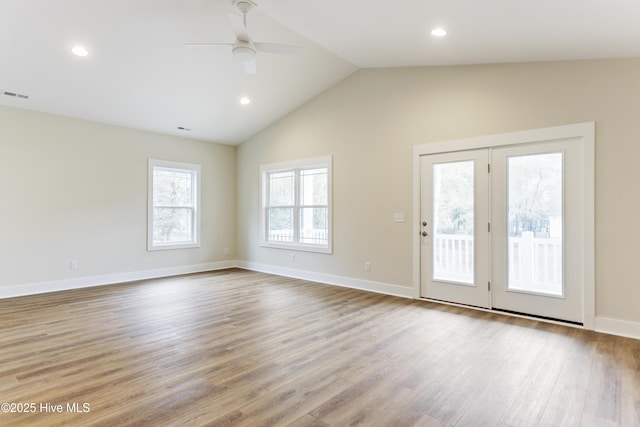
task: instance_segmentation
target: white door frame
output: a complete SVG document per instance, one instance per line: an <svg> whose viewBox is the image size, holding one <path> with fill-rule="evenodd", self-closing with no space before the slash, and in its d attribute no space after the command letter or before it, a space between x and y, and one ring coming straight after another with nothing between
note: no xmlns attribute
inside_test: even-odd
<svg viewBox="0 0 640 427"><path fill-rule="evenodd" d="M582 253L583 267L583 328L595 330L595 122L585 122L576 124L529 130L430 143L414 146L413 153L413 217L414 221L413 230L413 282L414 298L420 299L420 279L421 275L420 252L420 196L421 156L426 155L467 150L533 143L568 138L579 138L583 145L583 171L584 175L583 198L584 203L583 218L584 229L583 240L584 244Z"/></svg>

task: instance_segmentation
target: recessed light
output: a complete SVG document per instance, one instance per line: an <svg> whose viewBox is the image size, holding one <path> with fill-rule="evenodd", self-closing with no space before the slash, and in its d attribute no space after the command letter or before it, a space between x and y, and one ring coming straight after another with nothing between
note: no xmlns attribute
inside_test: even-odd
<svg viewBox="0 0 640 427"><path fill-rule="evenodd" d="M252 102L251 101L248 97L244 97L240 99L240 104L244 105L248 105Z"/></svg>
<svg viewBox="0 0 640 427"><path fill-rule="evenodd" d="M431 31L431 35L432 35L436 37L442 37L446 36L447 32L447 31L442 28L436 28Z"/></svg>
<svg viewBox="0 0 640 427"><path fill-rule="evenodd" d="M72 49L72 53L73 53L77 56L83 57L88 55L88 51L83 47L78 45L79 46L74 46Z"/></svg>

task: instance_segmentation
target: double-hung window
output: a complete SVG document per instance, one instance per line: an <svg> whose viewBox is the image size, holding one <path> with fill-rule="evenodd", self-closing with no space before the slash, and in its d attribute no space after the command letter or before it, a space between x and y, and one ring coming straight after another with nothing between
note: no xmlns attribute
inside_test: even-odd
<svg viewBox="0 0 640 427"><path fill-rule="evenodd" d="M200 243L199 233L200 223L199 207L200 203L200 165L149 159L148 168L149 179L148 200L148 250L154 250L199 247Z"/></svg>
<svg viewBox="0 0 640 427"><path fill-rule="evenodd" d="M332 252L331 231L331 156L284 163L265 165L261 167L263 208L262 213L262 246L328 253Z"/></svg>

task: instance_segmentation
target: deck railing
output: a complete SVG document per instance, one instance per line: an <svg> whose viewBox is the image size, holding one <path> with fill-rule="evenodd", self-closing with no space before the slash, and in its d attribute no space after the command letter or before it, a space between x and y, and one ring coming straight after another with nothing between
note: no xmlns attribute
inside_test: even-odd
<svg viewBox="0 0 640 427"><path fill-rule="evenodd" d="M327 230L321 229L305 229L301 231L300 238L300 243L314 245L328 245L328 234ZM294 237L293 230L274 230L269 232L268 237L268 241L273 242L285 243L294 241Z"/></svg>
<svg viewBox="0 0 640 427"><path fill-rule="evenodd" d="M472 284L473 283L474 261L474 241L473 236L465 235L436 234L434 243L433 254L433 266L434 278Z"/></svg>
<svg viewBox="0 0 640 427"><path fill-rule="evenodd" d="M562 239L556 238L535 238L533 232L523 232L521 237L509 237L508 242L508 277L510 289L557 294L561 294L563 277L562 262ZM473 283L474 259L474 243L473 236L466 235L436 234L434 239L433 258L433 264L434 278L466 283Z"/></svg>
<svg viewBox="0 0 640 427"><path fill-rule="evenodd" d="M521 237L510 237L508 250L509 280L509 285L511 289L558 294L562 294L563 272L563 257L562 238L535 238L533 232L523 232Z"/></svg>

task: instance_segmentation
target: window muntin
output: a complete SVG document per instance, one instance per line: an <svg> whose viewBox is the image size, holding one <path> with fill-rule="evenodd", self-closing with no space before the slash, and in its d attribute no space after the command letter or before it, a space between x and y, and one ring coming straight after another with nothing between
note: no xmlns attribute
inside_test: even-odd
<svg viewBox="0 0 640 427"><path fill-rule="evenodd" d="M199 184L200 166L196 164L173 162L149 159L149 187L148 250L156 250L195 247L199 247Z"/></svg>
<svg viewBox="0 0 640 427"><path fill-rule="evenodd" d="M330 206L331 194L331 157L324 157L262 167L263 191L263 231L262 246L331 253L331 236L330 227L331 211Z"/></svg>

